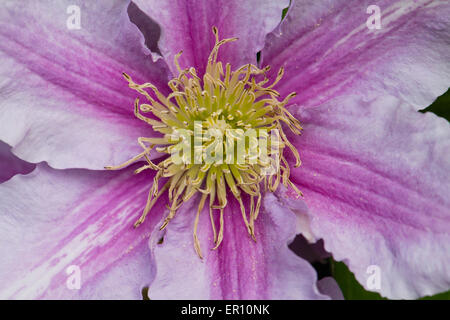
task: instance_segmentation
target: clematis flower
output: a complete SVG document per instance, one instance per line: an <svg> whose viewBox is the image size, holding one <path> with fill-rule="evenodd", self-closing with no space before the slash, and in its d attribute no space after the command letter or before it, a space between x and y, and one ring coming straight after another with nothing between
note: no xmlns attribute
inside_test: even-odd
<svg viewBox="0 0 450 320"><path fill-rule="evenodd" d="M4 1L0 6L0 139L10 145L14 154L24 161L38 164L32 173L15 176L0 185L1 298L142 298L142 289L147 287L150 299L196 298L205 299L321 299L342 297L330 277L318 282L313 266L287 248L298 233L313 243L322 238L326 249L336 260L344 261L368 290L367 269L375 264L381 272L380 294L390 298L415 298L447 290L450 286L448 261L450 253L449 171L450 133L448 122L434 115L418 113L447 89L450 82L449 23L450 6L447 1L360 1L338 0L292 1L285 18L280 22L282 10L289 6L289 1L140 1L110 0L89 3L65 0L32 2ZM177 167L167 161L168 134L181 127L191 129L190 120L207 121L214 129L240 126L253 128L275 123L281 134L281 150L275 155L282 163L270 181L253 167L202 169ZM382 29L369 29L366 24L369 4L381 7ZM81 17L79 28L67 28L68 6L78 6ZM81 286L74 288L69 281L78 274ZM259 117L238 118L247 110ZM183 120L172 114L186 110Z"/></svg>

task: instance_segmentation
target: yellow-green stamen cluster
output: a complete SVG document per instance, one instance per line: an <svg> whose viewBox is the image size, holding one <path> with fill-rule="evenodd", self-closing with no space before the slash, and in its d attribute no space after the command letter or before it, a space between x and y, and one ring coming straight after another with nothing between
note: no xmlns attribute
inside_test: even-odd
<svg viewBox="0 0 450 320"><path fill-rule="evenodd" d="M170 203L169 212L161 228L165 228L182 204L197 194L201 194L193 230L195 250L202 257L197 232L199 217L209 196L209 211L216 249L222 243L224 228L224 209L227 205L227 187L239 204L243 220L250 235L255 240L254 223L258 216L261 203L262 190L276 191L281 181L286 187L291 187L300 195L302 194L289 179L290 171L288 163L282 152L287 145L296 158L296 166L300 165L299 153L288 140L283 130L282 123L286 125L296 134L300 134L302 128L299 122L286 110L285 105L296 93L291 93L282 101L277 100L280 95L273 88L283 77L283 68L281 68L275 80L270 84L264 73L270 68L261 69L251 64L245 65L235 71L231 71L231 65L227 63L224 70L222 63L217 61L219 46L238 39L234 38L219 40L217 28L213 27L216 42L209 57L205 74L200 78L194 68L182 70L178 62L181 52L175 56L175 64L179 72L179 76L169 81L169 85L173 92L166 97L151 83L137 84L127 74L123 75L129 83L129 87L137 91L147 99L147 103L140 104L139 99L135 99L135 113L136 117L152 126L155 131L161 133L161 137L142 138L137 139L144 151L118 167L105 167L112 170L120 169L143 158L147 164L136 170L136 174L147 169L157 170L153 184L150 190L147 203L140 218L135 222L135 228L142 223L154 204L163 193L167 192ZM152 148L168 156L157 164L152 162L149 155ZM243 161L238 161L234 142L243 142ZM208 161L206 155L215 156L224 153L220 161ZM276 132L278 139L269 139L269 132ZM247 130L254 130L258 135L244 135ZM152 113L158 120L142 115L142 113ZM175 161L173 153L180 155L183 161ZM243 199L244 193L249 199L249 206L245 205ZM180 138L179 131L189 134L184 139ZM152 90L157 99L152 98L146 89ZM231 137L234 139L218 139L217 135ZM216 136L207 135L211 130L215 130ZM216 219L219 219L219 231L216 230ZM164 181L159 189L159 180ZM186 153L186 144L189 148Z"/></svg>

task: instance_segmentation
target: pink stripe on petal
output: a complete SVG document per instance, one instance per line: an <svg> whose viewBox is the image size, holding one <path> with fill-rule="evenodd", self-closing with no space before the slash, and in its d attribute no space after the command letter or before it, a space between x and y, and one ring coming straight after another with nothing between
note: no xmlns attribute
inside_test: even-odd
<svg viewBox="0 0 450 320"><path fill-rule="evenodd" d="M119 164L141 151L136 140L139 136L152 134L150 127L135 118L133 103L137 93L130 89L121 73L126 72L137 82L152 82L166 91L167 71L164 62L154 63L146 53L143 36L135 25L131 23L127 14L128 1L122 0L89 2L83 1L47 1L31 2L8 1L1 6L0 13L0 98L0 138L12 146L15 154L30 162L46 161L55 168L78 168L101 169L106 165ZM69 29L67 24L74 12L66 10L73 5L78 6L81 17L80 29Z"/></svg>
<svg viewBox="0 0 450 320"><path fill-rule="evenodd" d="M242 1L232 0L214 0L210 1L198 0L191 1L179 0L169 2L156 0L146 1L136 0L135 2L140 8L161 25L161 38L159 42L159 47L163 56L166 60L174 74L178 74L173 61L174 55L183 49L183 54L180 59L180 64L182 68L194 67L203 75L210 52L214 45L214 38L211 28L214 26L218 27L221 39L235 37L240 39L236 42L223 46L219 53L219 60L232 63L233 70L247 63L256 64L256 54L264 45L264 39L267 33L271 32L279 23L281 19L282 9L289 5L289 1L253 0Z"/></svg>
<svg viewBox="0 0 450 320"><path fill-rule="evenodd" d="M224 214L224 235L223 242L217 250L211 250L214 246L208 209L201 213L198 233L204 259L200 260L193 247L193 229L198 199L193 200L183 206L169 224L165 233L153 234L152 249L156 265L156 277L149 289L150 299L324 299L328 296L321 295L316 287L317 275L309 263L295 255L288 246L297 232L298 216L281 204L273 194L265 194L263 208L255 224L257 242L252 240L246 230L238 204L231 198ZM215 212L216 223L219 220L218 212ZM157 243L163 235L162 245Z"/></svg>
<svg viewBox="0 0 450 320"><path fill-rule="evenodd" d="M123 298L140 298L142 286L150 284L153 276L150 252L146 250L149 234L160 217L161 208L158 204L148 217L146 222L137 229L132 226L142 212L152 180L152 175L144 173L132 176L130 169L119 172L98 172L83 170L68 170L60 171L51 169L45 165L39 165L34 172L26 176L17 176L0 186L0 234L1 240L0 251L2 258L0 265L0 297L13 299ZM66 272L70 266L77 266L81 272L81 290L71 290L67 285L69 276Z"/></svg>
<svg viewBox="0 0 450 320"><path fill-rule="evenodd" d="M277 87L284 96L295 90L299 94L291 101L299 105L312 106L320 104L342 94L361 94L367 96L374 96L388 94L401 98L417 109L426 108L437 97L447 90L450 82L450 23L448 18L450 14L450 2L445 0L294 0L286 17L278 29L268 35L262 54L263 64L272 66L270 73L276 73L281 65L286 67L285 78ZM369 6L379 6L381 17L381 29L369 29L366 24L375 11L367 11Z"/></svg>
<svg viewBox="0 0 450 320"><path fill-rule="evenodd" d="M292 171L292 179L304 194L311 218L311 227L314 235L324 240L326 250L332 253L335 259L345 261L363 286L390 298L415 298L448 290L450 286L450 270L448 264L450 257L450 176L450 127L448 122L434 115L415 112L396 98L387 96L371 100L365 100L356 96L332 100L320 106L302 109L296 115L304 125L303 136L291 138L301 155L303 163L301 167ZM374 264L381 272L381 288L374 287L369 284Z"/></svg>

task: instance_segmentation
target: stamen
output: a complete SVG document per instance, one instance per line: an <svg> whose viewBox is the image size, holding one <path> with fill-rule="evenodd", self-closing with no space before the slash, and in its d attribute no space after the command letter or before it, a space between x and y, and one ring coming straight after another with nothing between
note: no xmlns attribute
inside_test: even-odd
<svg viewBox="0 0 450 320"><path fill-rule="evenodd" d="M194 248L201 259L202 255L199 238L197 234L200 215L209 196L209 213L214 243L213 250L218 249L224 238L224 213L230 192L239 204L243 222L249 235L256 241L255 223L260 212L263 190L275 192L281 183L286 187L291 187L300 197L302 192L289 180L290 172L289 165L284 156L284 147L289 148L296 160L295 167L301 166L299 151L290 143L284 131L286 126L295 134L300 135L302 128L300 123L285 107L295 93L291 93L280 102L280 93L273 88L283 79L284 68L280 68L276 77L270 85L266 74L270 67L260 68L249 63L233 71L231 64L217 61L219 49L224 44L238 40L237 38L220 39L218 29L214 27L215 44L208 57L205 74L201 78L193 67L182 69L179 61L182 51L175 55L174 62L179 75L168 82L171 93L165 96L152 83L136 84L128 74L123 74L129 87L145 97L147 103L141 103L138 97L134 103L134 115L149 125L162 136L138 138L138 143L144 151L121 165L104 167L109 170L117 170L144 159L144 165L135 170L136 175L148 169L156 171L144 210L134 226L138 227L144 220L161 195L167 192L169 201L168 213L160 229L164 229L174 217L181 206L195 195L199 195L200 199L193 225ZM167 156L155 164L150 154L151 150ZM219 220L218 233L216 227L217 213ZM143 116L151 112L155 118ZM165 182L159 190L159 180ZM263 75L263 80L255 80ZM248 198L248 205L243 201Z"/></svg>

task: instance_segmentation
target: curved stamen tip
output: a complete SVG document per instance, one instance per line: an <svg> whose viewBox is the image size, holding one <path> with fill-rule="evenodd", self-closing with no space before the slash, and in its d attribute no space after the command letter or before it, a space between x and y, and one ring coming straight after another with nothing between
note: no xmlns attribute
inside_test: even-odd
<svg viewBox="0 0 450 320"><path fill-rule="evenodd" d="M131 78L127 73L123 72L122 73L123 77L127 80L131 80Z"/></svg>

